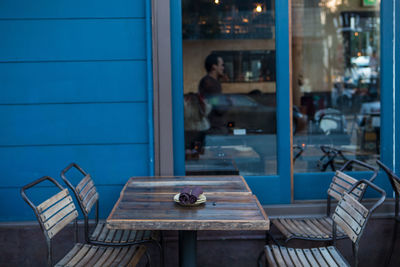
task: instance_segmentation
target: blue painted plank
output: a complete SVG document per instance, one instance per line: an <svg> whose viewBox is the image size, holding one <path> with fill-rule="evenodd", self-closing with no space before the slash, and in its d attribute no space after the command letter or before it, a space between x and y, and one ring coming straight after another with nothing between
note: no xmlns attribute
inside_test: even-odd
<svg viewBox="0 0 400 267"><path fill-rule="evenodd" d="M334 173L332 172L326 172L322 173L299 173L294 175L294 200L303 200L326 199L327 197L327 190L332 180ZM388 179L383 172L380 172L374 182L376 184L388 192L387 193L391 191L391 187ZM372 173L368 172L348 172L348 174L357 179L369 178ZM376 194L367 191L366 197L376 197Z"/></svg>
<svg viewBox="0 0 400 267"><path fill-rule="evenodd" d="M2 128L0 132L0 146L21 145L84 144L130 143L148 143L147 115L147 105L144 103L115 103L113 104L100 104L30 105L6 105L0 106L0 124Z"/></svg>
<svg viewBox="0 0 400 267"><path fill-rule="evenodd" d="M119 184L124 184L129 177L134 176L146 176L149 174L148 149L148 144L133 144L131 145L85 145L53 146L21 147L4 147L0 148L0 166L1 172L0 187L19 187L33 180L47 175L59 180L61 170L65 168L70 162L75 162L79 165L87 172L91 174L96 185Z"/></svg>
<svg viewBox="0 0 400 267"><path fill-rule="evenodd" d="M93 102L143 101L147 100L146 83L146 61L117 61L109 62L105 62L55 62L33 63L8 63L0 64L0 79L1 83L0 98L0 104L17 104L50 103Z"/></svg>
<svg viewBox="0 0 400 267"><path fill-rule="evenodd" d="M25 203L20 194L20 188L0 188L0 200L2 212L0 214L0 221L37 221L33 211L27 203ZM108 216L111 210L118 198L123 185L115 185L111 186L98 186L98 190L100 195L100 217L104 219ZM34 191L27 191L29 197L36 200L46 198L44 197L49 197L55 193L54 188L49 187L41 187ZM81 214L78 205L77 207L80 214ZM34 203L37 204L41 202L39 201ZM13 205L9 205L9 203L13 203Z"/></svg>
<svg viewBox="0 0 400 267"><path fill-rule="evenodd" d="M26 20L18 21L0 20L0 36L7 36L0 43L0 61L19 61L76 60L100 60L133 59L142 60L146 58L145 41L145 26L144 19L133 19L121 20L105 19L103 20Z"/></svg>
<svg viewBox="0 0 400 267"><path fill-rule="evenodd" d="M2 0L0 3L0 18L4 19L15 18L83 18L94 17L98 18L111 17L144 17L144 0L116 0L112 1L102 0L87 0L83 1L79 0L38 0L34 1L28 0Z"/></svg>

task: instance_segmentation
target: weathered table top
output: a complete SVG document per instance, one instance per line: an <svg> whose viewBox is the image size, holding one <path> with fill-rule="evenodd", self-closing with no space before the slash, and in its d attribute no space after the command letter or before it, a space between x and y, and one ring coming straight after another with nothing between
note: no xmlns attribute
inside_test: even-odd
<svg viewBox="0 0 400 267"><path fill-rule="evenodd" d="M158 230L269 230L269 220L258 200L252 193L242 176L181 176L179 177L135 177L130 179L123 189L119 198L107 220L107 227L115 229ZM207 199L206 203L196 207L183 207L173 201L173 196L178 193L185 186L201 186Z"/></svg>

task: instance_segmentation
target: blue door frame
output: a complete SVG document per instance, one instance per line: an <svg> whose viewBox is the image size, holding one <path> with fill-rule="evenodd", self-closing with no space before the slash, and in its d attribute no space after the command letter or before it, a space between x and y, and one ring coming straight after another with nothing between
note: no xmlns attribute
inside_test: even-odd
<svg viewBox="0 0 400 267"><path fill-rule="evenodd" d="M277 97L277 146L278 174L273 176L246 176L245 178L252 190L257 196L262 204L284 204L292 202L291 190L294 186L293 196L294 200L317 199L322 199L326 197L326 191L321 189L327 188L333 173L307 173L295 174L293 180L295 184L291 185L291 169L286 166L291 166L290 113L291 94L290 88L291 57L290 52L290 1L276 1L276 48ZM399 147L399 143L393 140L399 140L398 130L395 130L394 125L400 119L393 117L394 105L399 103L399 95L394 96L392 89L394 85L393 76L393 18L394 0L382 0L381 5L381 124L381 158L390 168L394 167L394 147ZM183 87L181 13L181 0L171 0L171 14L172 82L174 143L174 175L185 175L183 112ZM387 178L381 172L375 182L389 193L391 188ZM363 172L356 172L354 176L362 177ZM396 64L400 56L396 52ZM395 23L398 31L399 23ZM398 4L395 10L399 11ZM400 72L396 67L396 73ZM399 149L395 149L397 155ZM395 166L399 171L399 166ZM396 47L397 52L400 48ZM399 18L395 20L399 22Z"/></svg>

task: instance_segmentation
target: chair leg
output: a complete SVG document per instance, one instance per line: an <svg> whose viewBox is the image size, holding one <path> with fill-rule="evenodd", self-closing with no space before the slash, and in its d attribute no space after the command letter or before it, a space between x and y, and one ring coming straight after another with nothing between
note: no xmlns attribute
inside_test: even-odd
<svg viewBox="0 0 400 267"><path fill-rule="evenodd" d="M394 251L395 244L396 242L398 227L398 222L395 218L394 229L392 236L392 239L390 247L388 256L386 257L385 264L384 266L386 267L390 265L391 258Z"/></svg>
<svg viewBox="0 0 400 267"><path fill-rule="evenodd" d="M262 267L263 266L262 263L262 258L264 254L264 251L261 251L258 257L257 261L257 265L258 267Z"/></svg>
<svg viewBox="0 0 400 267"><path fill-rule="evenodd" d="M146 267L151 267L152 263L151 265L151 260L148 252L147 249L145 253L147 261L146 263Z"/></svg>

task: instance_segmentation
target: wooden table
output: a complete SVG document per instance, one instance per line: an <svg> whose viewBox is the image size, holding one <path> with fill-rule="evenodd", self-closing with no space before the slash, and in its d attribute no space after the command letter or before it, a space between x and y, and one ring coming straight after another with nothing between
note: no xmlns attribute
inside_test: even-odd
<svg viewBox="0 0 400 267"><path fill-rule="evenodd" d="M269 230L269 220L258 200L252 193L243 177L239 176L182 176L178 177L131 177L123 189L119 198L107 220L107 227L114 229L159 230L179 230L179 254L180 266L196 266L196 242L198 230ZM173 196L186 186L201 186L207 198L206 203L196 207L183 207L173 201Z"/></svg>

